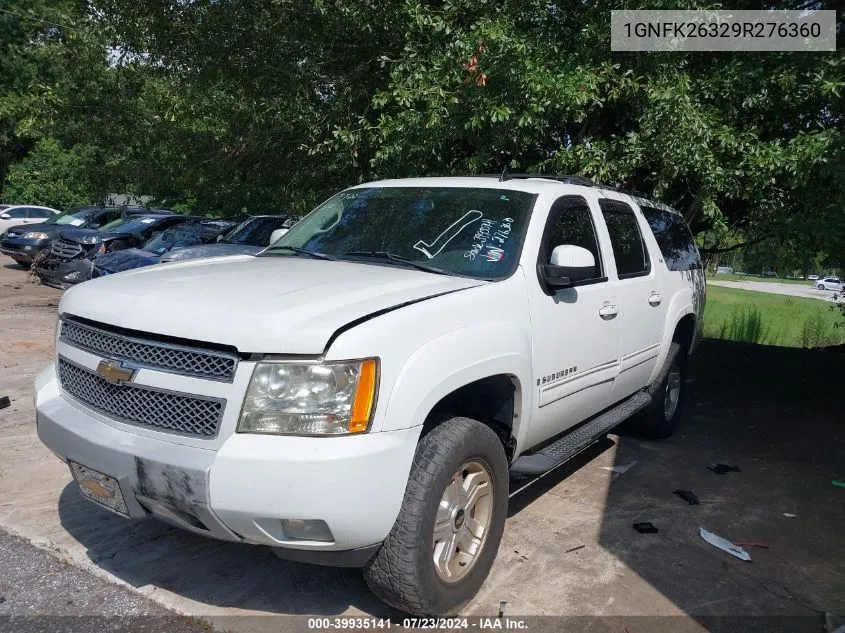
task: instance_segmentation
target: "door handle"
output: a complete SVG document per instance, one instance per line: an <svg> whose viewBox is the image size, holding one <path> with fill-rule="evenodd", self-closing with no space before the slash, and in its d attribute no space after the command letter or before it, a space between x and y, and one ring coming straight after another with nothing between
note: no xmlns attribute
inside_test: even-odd
<svg viewBox="0 0 845 633"><path fill-rule="evenodd" d="M662 298L661 294L657 293L652 293L648 299L649 304L654 307L658 306L662 302Z"/></svg>
<svg viewBox="0 0 845 633"><path fill-rule="evenodd" d="M618 309L616 305L605 305L599 309L599 315L604 319L611 319L618 315Z"/></svg>

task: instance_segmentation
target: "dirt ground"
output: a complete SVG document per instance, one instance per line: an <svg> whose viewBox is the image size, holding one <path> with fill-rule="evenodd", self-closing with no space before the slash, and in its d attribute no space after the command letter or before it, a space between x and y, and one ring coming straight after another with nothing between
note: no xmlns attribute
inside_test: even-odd
<svg viewBox="0 0 845 633"><path fill-rule="evenodd" d="M495 615L503 605L509 616L543 616L528 620L532 630L637 631L823 631L845 622L845 489L830 483L845 480L845 400L840 386L845 372L845 354L705 341L694 361L684 424L674 438L657 444L614 435L512 499L505 535L494 569L479 595L465 608L464 615ZM0 395L11 395L12 406L0 411L0 526L108 580L127 585L164 606L202 618L228 631L306 630L304 619L253 617L259 615L396 615L368 594L359 571L315 567L279 561L265 548L216 542L151 521L127 522L83 500L71 484L67 468L37 441L31 395L32 378L50 360L59 291L23 283L25 271L0 262ZM732 541L762 544L746 546L753 561L744 563L700 539L700 526ZM739 465L741 471L717 476L705 467L714 462ZM701 503L691 506L672 493L678 488L694 491ZM649 520L660 532L639 535L631 524ZM608 468L634 464L618 476Z"/></svg>

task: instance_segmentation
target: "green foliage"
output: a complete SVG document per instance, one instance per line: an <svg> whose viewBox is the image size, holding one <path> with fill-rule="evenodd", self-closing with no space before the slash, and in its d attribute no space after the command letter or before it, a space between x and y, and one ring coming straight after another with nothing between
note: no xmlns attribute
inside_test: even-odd
<svg viewBox="0 0 845 633"><path fill-rule="evenodd" d="M837 343L837 338L833 332L833 328L823 312L824 311L818 310L807 317L803 323L800 340L801 347L810 348L823 347Z"/></svg>
<svg viewBox="0 0 845 633"><path fill-rule="evenodd" d="M725 338L772 345L791 346L804 346L804 340L819 346L834 345L845 341L845 331L835 326L837 319L835 314L820 300L708 285L704 318L704 336L712 338Z"/></svg>
<svg viewBox="0 0 845 633"><path fill-rule="evenodd" d="M730 315L721 325L718 338L748 343L765 344L771 342L773 338L770 325L766 323L759 308L753 305L741 307L735 307Z"/></svg>
<svg viewBox="0 0 845 633"><path fill-rule="evenodd" d="M21 161L12 165L8 175L4 196L5 202L38 204L64 210L89 203L96 199L87 176L96 168L90 148L76 148L72 151L62 150L54 139L48 138L38 142L31 152Z"/></svg>
<svg viewBox="0 0 845 633"><path fill-rule="evenodd" d="M631 2L590 3L529 0L467 3L458 1L380 0L138 2L134 0L9 0L4 7L33 19L1 14L0 37L8 44L0 61L0 144L0 166L22 159L41 137L54 137L62 148L88 147L97 167L89 177L93 190L155 195L159 203L197 212L303 212L340 188L374 178L419 175L497 173L503 170L574 173L627 185L680 207L696 232L714 231L705 248L717 250L766 239L778 249L800 254L826 252L834 260L845 258L845 99L845 63L840 53L611 54L608 44L610 9L633 7ZM789 0L778 8L804 8L804 0ZM741 0L731 8L759 8L757 3ZM707 4L686 1L684 9Z"/></svg>

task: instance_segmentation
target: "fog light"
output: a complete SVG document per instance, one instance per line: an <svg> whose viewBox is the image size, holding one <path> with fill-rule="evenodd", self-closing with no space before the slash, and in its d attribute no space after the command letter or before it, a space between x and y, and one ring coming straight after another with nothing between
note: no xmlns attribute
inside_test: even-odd
<svg viewBox="0 0 845 633"><path fill-rule="evenodd" d="M29 251L33 248L30 246L25 246L24 249L25 251Z"/></svg>
<svg viewBox="0 0 845 633"><path fill-rule="evenodd" d="M292 540L301 540L330 542L334 540L331 532L325 521L321 520L283 519L281 522L285 537Z"/></svg>
<svg viewBox="0 0 845 633"><path fill-rule="evenodd" d="M67 281L76 281L80 279L81 277L81 272L79 271L74 271L64 276L66 277L63 278Z"/></svg>

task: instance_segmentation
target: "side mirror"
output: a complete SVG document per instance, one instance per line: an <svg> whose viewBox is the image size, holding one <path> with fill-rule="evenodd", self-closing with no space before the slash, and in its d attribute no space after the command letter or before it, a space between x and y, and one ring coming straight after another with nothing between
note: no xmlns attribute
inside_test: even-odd
<svg viewBox="0 0 845 633"><path fill-rule="evenodd" d="M275 230L271 233L269 244L273 244L280 239L287 233L289 229L283 228Z"/></svg>
<svg viewBox="0 0 845 633"><path fill-rule="evenodd" d="M540 273L542 278L549 287L556 288L570 287L577 282L589 279L594 276L596 267L594 255L585 248L573 245L561 245L554 248L551 255L549 264L540 264Z"/></svg>
<svg viewBox="0 0 845 633"><path fill-rule="evenodd" d="M225 235L221 234L217 236L216 241L218 243L223 241L225 237Z"/></svg>
<svg viewBox="0 0 845 633"><path fill-rule="evenodd" d="M99 229L101 226L101 224L96 222L94 223L89 224L88 228L91 229Z"/></svg>
<svg viewBox="0 0 845 633"><path fill-rule="evenodd" d="M8 220L12 218L11 217L8 213L4 213L0 214L0 219L4 220Z"/></svg>

